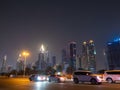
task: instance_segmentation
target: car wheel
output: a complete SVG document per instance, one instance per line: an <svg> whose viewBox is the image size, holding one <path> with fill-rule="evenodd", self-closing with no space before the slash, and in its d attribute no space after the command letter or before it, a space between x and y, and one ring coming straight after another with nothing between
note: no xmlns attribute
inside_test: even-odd
<svg viewBox="0 0 120 90"><path fill-rule="evenodd" d="M79 80L76 78L74 78L74 83L77 84L79 83Z"/></svg>
<svg viewBox="0 0 120 90"><path fill-rule="evenodd" d="M95 84L93 85L98 84L97 80L95 79L91 79L91 84Z"/></svg>
<svg viewBox="0 0 120 90"><path fill-rule="evenodd" d="M113 83L113 80L110 78L108 78L107 81L109 83Z"/></svg>

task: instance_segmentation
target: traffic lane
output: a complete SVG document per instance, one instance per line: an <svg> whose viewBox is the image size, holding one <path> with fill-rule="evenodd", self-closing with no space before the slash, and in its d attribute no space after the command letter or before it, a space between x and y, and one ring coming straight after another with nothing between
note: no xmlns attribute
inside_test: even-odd
<svg viewBox="0 0 120 90"><path fill-rule="evenodd" d="M119 89L120 90L120 83L114 84L104 83L100 85L92 85L89 83L79 84L75 84L72 82L59 83L49 82L31 82L30 85L31 83L30 88L31 86L30 90L68 90L66 89L71 90L81 90L79 89L84 90L118 90Z"/></svg>
<svg viewBox="0 0 120 90"><path fill-rule="evenodd" d="M88 83L80 84L74 84L73 82L71 83L54 83L47 87L50 88L46 90L68 90L66 89L71 90L120 90L120 83L114 84L102 83L104 84L98 85L92 85Z"/></svg>
<svg viewBox="0 0 120 90"><path fill-rule="evenodd" d="M67 90L65 89L72 90L118 90L118 89L120 90L120 83L116 84L112 84L104 83L101 85L92 85L88 83L82 84L75 84L71 81L69 81L65 83L61 83L47 82L48 81L42 82L33 82L29 81L26 77L25 79L23 78L15 78L11 79L13 78L9 78L7 79L0 79L0 90Z"/></svg>

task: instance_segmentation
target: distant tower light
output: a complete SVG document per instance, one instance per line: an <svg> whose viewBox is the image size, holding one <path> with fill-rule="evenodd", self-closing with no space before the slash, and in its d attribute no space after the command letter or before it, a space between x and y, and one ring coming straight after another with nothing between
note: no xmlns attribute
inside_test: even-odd
<svg viewBox="0 0 120 90"><path fill-rule="evenodd" d="M82 43L85 45L88 43L84 42Z"/></svg>
<svg viewBox="0 0 120 90"><path fill-rule="evenodd" d="M43 54L45 52L45 48L43 44L42 43L40 50Z"/></svg>
<svg viewBox="0 0 120 90"><path fill-rule="evenodd" d="M7 60L7 55L5 55L4 58L4 60Z"/></svg>
<svg viewBox="0 0 120 90"><path fill-rule="evenodd" d="M93 43L93 40L90 40L89 43Z"/></svg>

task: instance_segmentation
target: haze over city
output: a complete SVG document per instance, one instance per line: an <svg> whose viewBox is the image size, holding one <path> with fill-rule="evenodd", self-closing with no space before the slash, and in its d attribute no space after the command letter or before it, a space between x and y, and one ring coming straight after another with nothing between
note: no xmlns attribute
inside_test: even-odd
<svg viewBox="0 0 120 90"><path fill-rule="evenodd" d="M38 55L41 44L43 44L47 47L51 54L56 56L58 63L61 59L61 50L68 45L69 42L73 41L77 42L77 54L80 54L81 50L82 42L87 41L92 39L94 41L96 49L96 53L97 68L100 69L104 69L105 67L105 61L106 57L103 55L103 51L108 41L112 41L115 38L119 37L120 29L119 31L120 25L120 1L114 0L105 0L95 1L87 0L89 1L73 0L46 0L13 0L1 0L0 3L0 13L1 11L0 18L0 63L2 63L2 59L4 55L7 55L7 64L15 66L19 54L23 50L27 50L30 52L30 56L28 57L27 62L34 62L38 59Z"/></svg>

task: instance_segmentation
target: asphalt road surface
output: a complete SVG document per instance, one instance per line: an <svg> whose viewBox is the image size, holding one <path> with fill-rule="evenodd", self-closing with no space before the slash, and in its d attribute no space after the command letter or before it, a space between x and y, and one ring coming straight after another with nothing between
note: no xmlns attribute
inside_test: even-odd
<svg viewBox="0 0 120 90"><path fill-rule="evenodd" d="M29 78L0 78L0 90L120 90L120 83L114 84L103 83L102 85L90 85L89 83L81 84L75 84L71 81L67 81L64 83L57 83L45 81L43 82L32 82L27 79Z"/></svg>

